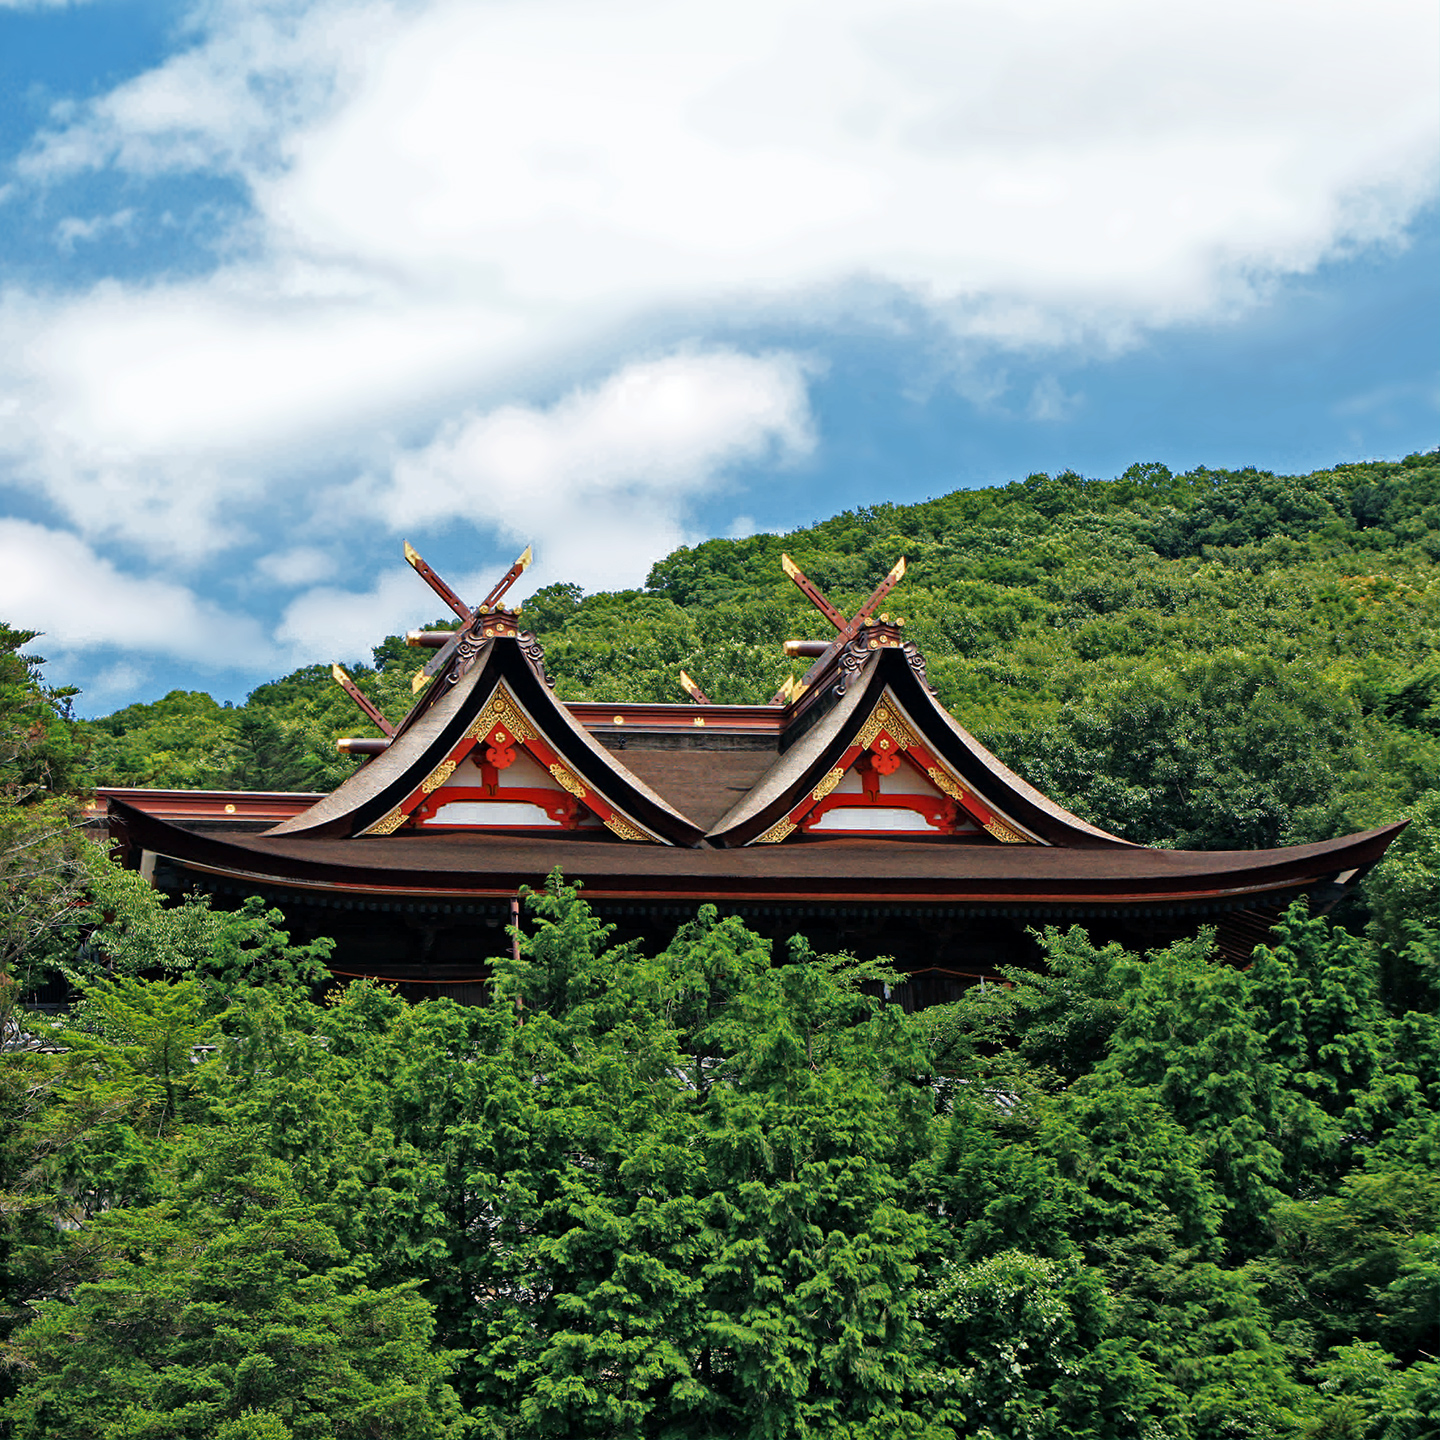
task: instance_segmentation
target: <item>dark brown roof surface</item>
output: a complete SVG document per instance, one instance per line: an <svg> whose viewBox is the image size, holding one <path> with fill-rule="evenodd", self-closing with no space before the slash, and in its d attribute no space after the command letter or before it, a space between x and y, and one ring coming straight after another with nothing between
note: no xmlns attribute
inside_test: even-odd
<svg viewBox="0 0 1440 1440"><path fill-rule="evenodd" d="M557 865L597 896L655 894L695 899L755 896L809 896L858 901L906 898L947 903L1174 903L1261 895L1327 881L1374 863L1402 827L1397 825L1317 844L1262 851L1184 852L1132 846L1099 849L836 839L723 850L545 837L420 833L359 839L264 835L219 839L193 834L115 802L131 842L201 869L264 882L378 893L468 895L512 894L519 884L537 884Z"/></svg>
<svg viewBox="0 0 1440 1440"><path fill-rule="evenodd" d="M629 746L619 755L625 766L684 815L706 830L749 791L775 760L775 750L646 749Z"/></svg>

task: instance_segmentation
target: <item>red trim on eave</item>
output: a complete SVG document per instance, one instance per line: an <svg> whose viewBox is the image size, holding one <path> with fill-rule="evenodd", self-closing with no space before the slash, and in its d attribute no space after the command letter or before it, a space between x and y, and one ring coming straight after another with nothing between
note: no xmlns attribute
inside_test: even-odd
<svg viewBox="0 0 1440 1440"><path fill-rule="evenodd" d="M821 891L789 889L707 888L679 885L671 889L636 889L602 888L580 875L586 898L707 902L750 901L774 904L797 903L862 904L905 903L949 905L1068 905L1107 906L1184 904L1212 900L1270 895L1303 889L1322 883L1323 877L1299 878L1259 885L1169 891L1039 892L998 892L916 891L890 886L883 892L862 895L847 887ZM507 898L515 895L514 883L493 887L401 886L342 881L310 881L251 871L222 868L172 856L165 857L196 873L254 881L279 889L405 897Z"/></svg>
<svg viewBox="0 0 1440 1440"><path fill-rule="evenodd" d="M218 821L267 820L277 822L298 815L324 797L322 793L292 792L250 792L160 789L140 787L98 787L94 793L94 800L88 808L92 817L101 818L107 813L110 799L118 800L159 819L208 819Z"/></svg>
<svg viewBox="0 0 1440 1440"><path fill-rule="evenodd" d="M557 702L564 704L576 721L588 731L621 734L632 728L639 730L694 730L744 731L780 735L788 713L786 707L753 705L637 704L605 704L594 702Z"/></svg>

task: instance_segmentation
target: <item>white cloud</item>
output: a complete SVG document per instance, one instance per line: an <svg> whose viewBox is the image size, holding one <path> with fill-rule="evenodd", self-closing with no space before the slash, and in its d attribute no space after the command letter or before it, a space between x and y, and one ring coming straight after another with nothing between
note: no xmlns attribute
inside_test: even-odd
<svg viewBox="0 0 1440 1440"><path fill-rule="evenodd" d="M132 227L136 213L133 208L126 208L109 215L94 216L87 220L72 216L64 218L56 227L55 234L57 246L64 254L72 254L80 241L92 242L111 233L124 233Z"/></svg>
<svg viewBox="0 0 1440 1440"><path fill-rule="evenodd" d="M1413 0L1295 4L1233 0L1156 6L1143 0L979 0L947 5L871 0L738 0L724 7L662 0L540 0L522 7L443 0L411 7L337 0L303 9L263 4L224 6L208 40L100 99L37 146L25 162L34 177L111 163L130 170L231 168L253 185L266 236L275 250L363 268L542 317L571 306L600 309L878 275L942 299L1004 293L1016 300L986 317L992 327L1035 323L1030 306L1099 323L1109 314L1147 321L1200 311L1224 297L1246 269L1304 269L1338 242L1388 235L1434 184L1435 10Z"/></svg>
<svg viewBox="0 0 1440 1440"><path fill-rule="evenodd" d="M1030 419L1041 422L1053 422L1068 419L1078 410L1083 400L1082 395L1067 393L1055 376L1044 376L1033 387L1027 409L1027 413Z"/></svg>
<svg viewBox="0 0 1440 1440"><path fill-rule="evenodd" d="M432 622L442 607L422 580L408 567L386 569L368 591L358 592L332 587L316 587L297 597L287 606L276 633L277 641L286 646L293 665L367 658L378 639ZM462 594L479 598L485 593L480 578L468 575L455 581ZM417 670L428 656L417 651Z"/></svg>
<svg viewBox="0 0 1440 1440"><path fill-rule="evenodd" d="M964 336L1012 346L1122 345L1147 328L1228 315L1264 296L1268 283L1360 246L1395 242L1436 188L1437 13L1429 0L1194 0L1159 6L1151 0L775 0L531 0L521 5L452 0L218 0L197 8L187 49L98 99L58 111L17 167L5 201L102 168L130 177L231 176L251 199L211 272L0 295L0 466L92 542L116 538L194 561L243 540L282 545L269 528L344 473L383 476L362 492L392 527L439 515L445 485L504 477L473 524L503 523L517 486L546 517L554 572L628 583L685 530L686 506L740 460L799 454L808 443L803 373L774 357L695 355L627 366L660 332L704 335L711 322L879 323L887 294L926 308ZM617 375L546 410L513 401L559 388L611 354ZM314 591L288 611L286 644L318 645ZM624 400L637 375L679 400L673 413ZM125 191L142 233L145 186ZM437 437L390 467L397 445ZM1035 394L1038 414L1065 398Z"/></svg>
<svg viewBox="0 0 1440 1440"><path fill-rule="evenodd" d="M803 370L791 355L752 357L725 350L632 363L594 387L579 389L548 409L512 405L450 421L429 446L401 455L383 481L366 484L350 502L372 508L395 533L465 516L486 515L500 532L521 542L535 537L548 576L570 578L591 588L635 583L652 561L684 540L687 505L722 482L727 468L739 462L786 461L807 453L813 443Z"/></svg>
<svg viewBox="0 0 1440 1440"><path fill-rule="evenodd" d="M189 589L171 582L125 574L75 536L16 519L0 519L0 611L13 626L43 632L46 654L122 649L163 655L217 669L273 665L278 657L254 621L200 599Z"/></svg>
<svg viewBox="0 0 1440 1440"><path fill-rule="evenodd" d="M1386 384L1348 397L1333 406L1334 413L1343 416L1365 416L1383 412L1401 403L1418 399L1434 410L1440 411L1440 376L1433 375L1423 380Z"/></svg>
<svg viewBox="0 0 1440 1440"><path fill-rule="evenodd" d="M298 546L263 556L255 564L255 570L260 576L278 586L290 588L313 584L331 577L336 569L336 561L333 555L314 547Z"/></svg>
<svg viewBox="0 0 1440 1440"><path fill-rule="evenodd" d="M51 124L19 159L19 173L32 179L51 180L111 165L137 175L179 171L242 170L272 162L277 139L325 103L348 48L363 49L370 29L386 14L383 6L287 3L283 0L221 2L212 6L196 6L189 39L201 30L201 39L77 110L71 101L56 105Z"/></svg>
<svg viewBox="0 0 1440 1440"><path fill-rule="evenodd" d="M83 711L88 714L102 713L111 708L128 703L151 680L151 672L148 666L126 659L106 666L84 685L83 692Z"/></svg>

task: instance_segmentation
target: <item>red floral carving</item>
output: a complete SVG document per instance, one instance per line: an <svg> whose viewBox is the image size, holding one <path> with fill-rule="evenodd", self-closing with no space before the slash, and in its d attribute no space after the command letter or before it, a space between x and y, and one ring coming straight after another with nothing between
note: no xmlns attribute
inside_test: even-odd
<svg viewBox="0 0 1440 1440"><path fill-rule="evenodd" d="M515 761L514 737L501 727L497 727L490 735L484 759L498 770L505 769Z"/></svg>
<svg viewBox="0 0 1440 1440"><path fill-rule="evenodd" d="M878 749L871 757L871 765L876 772L881 775L888 775L894 773L899 767L901 763L901 758L897 749ZM881 737L876 744L884 744L885 737Z"/></svg>

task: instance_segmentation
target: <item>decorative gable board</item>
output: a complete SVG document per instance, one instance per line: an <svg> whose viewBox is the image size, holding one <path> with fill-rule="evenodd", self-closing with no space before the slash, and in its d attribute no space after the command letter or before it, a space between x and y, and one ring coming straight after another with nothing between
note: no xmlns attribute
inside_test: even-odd
<svg viewBox="0 0 1440 1440"><path fill-rule="evenodd" d="M478 740L453 773L411 812L411 824L418 828L601 830L602 818L567 788L521 742L506 744L498 737L509 733L498 723L491 735Z"/></svg>
<svg viewBox="0 0 1440 1440"><path fill-rule="evenodd" d="M752 843L779 843L795 833L830 835L933 835L981 841L987 836L1006 844L1041 842L1011 818L997 813L924 745L912 721L887 688L838 761L796 805Z"/></svg>
<svg viewBox="0 0 1440 1440"><path fill-rule="evenodd" d="M848 835L882 834L979 835L982 829L973 817L942 791L904 754L869 751L861 753L830 794L809 808L797 824L804 833Z"/></svg>
<svg viewBox="0 0 1440 1440"><path fill-rule="evenodd" d="M498 684L476 718L445 757L400 804L361 833L368 835L390 835L402 829L533 830L609 830L623 839L662 842L566 767L542 732L504 683Z"/></svg>

